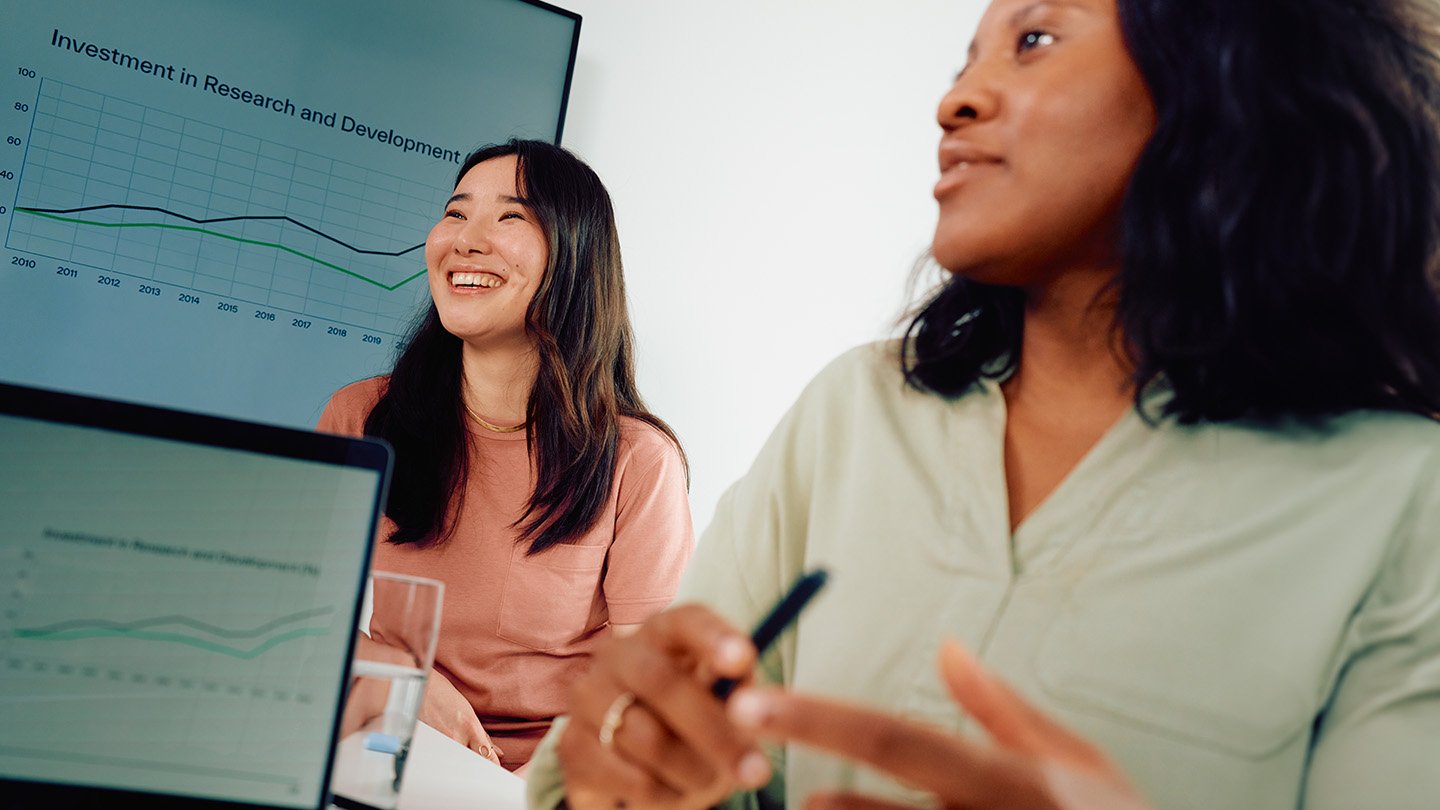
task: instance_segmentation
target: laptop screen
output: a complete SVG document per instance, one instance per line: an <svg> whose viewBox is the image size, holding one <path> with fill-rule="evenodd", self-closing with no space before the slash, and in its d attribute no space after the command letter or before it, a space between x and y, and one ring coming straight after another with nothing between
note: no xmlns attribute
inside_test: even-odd
<svg viewBox="0 0 1440 810"><path fill-rule="evenodd" d="M325 798L329 756L386 464L359 465L0 414L0 729L0 777L285 807L319 807ZM349 441L256 427L302 440ZM231 432L228 444L246 444Z"/></svg>

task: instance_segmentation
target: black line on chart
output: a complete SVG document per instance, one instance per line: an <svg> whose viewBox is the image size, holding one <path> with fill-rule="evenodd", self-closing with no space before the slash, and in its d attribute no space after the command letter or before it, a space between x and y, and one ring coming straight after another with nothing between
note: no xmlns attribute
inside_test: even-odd
<svg viewBox="0 0 1440 810"><path fill-rule="evenodd" d="M66 209L24 207L28 210L37 213L66 214L113 209L157 212L196 224L207 224L247 220L262 221L285 221L359 254L383 256L401 256L424 247L424 242L398 251L371 250L359 248L291 217L287 215L248 215L208 218L195 218L160 207L119 204L104 204Z"/></svg>

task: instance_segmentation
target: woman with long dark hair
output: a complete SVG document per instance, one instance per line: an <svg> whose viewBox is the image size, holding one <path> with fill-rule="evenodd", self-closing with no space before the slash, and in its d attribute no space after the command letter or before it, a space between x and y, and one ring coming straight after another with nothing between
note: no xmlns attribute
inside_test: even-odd
<svg viewBox="0 0 1440 810"><path fill-rule="evenodd" d="M1433 3L1403 0L994 0L982 18L963 69L942 101L934 260L951 275L917 312L903 340L847 353L812 382L745 476L720 502L680 596L705 603L671 609L604 649L575 691L568 720L541 749L530 782L535 807L706 807L727 799L739 806L1017 808L1421 808L1440 797L1440 352L1440 31ZM773 651L757 660L744 634L801 570L827 565L831 583ZM709 687L720 676L753 681L722 703Z"/></svg>
<svg viewBox="0 0 1440 810"><path fill-rule="evenodd" d="M693 546L683 454L671 429L646 409L636 385L619 245L610 198L593 170L564 150L544 142L516 140L478 150L465 159L441 219L428 235L425 254L432 302L389 375L349 385L334 396L320 420L319 430L382 437L396 450L393 480L373 564L376 569L438 578L446 584L440 639L420 719L512 770L524 765L601 639L634 627L669 603ZM376 605L371 634L384 635L385 606Z"/></svg>

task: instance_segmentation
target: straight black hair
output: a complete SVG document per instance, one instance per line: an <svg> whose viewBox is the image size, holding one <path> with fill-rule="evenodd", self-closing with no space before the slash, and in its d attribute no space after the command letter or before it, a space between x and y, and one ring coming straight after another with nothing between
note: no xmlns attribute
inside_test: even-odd
<svg viewBox="0 0 1440 810"><path fill-rule="evenodd" d="M515 524L531 555L586 532L600 516L612 484L622 416L638 419L658 429L680 448L672 429L646 409L634 381L633 337L626 302L619 242L610 197L594 171L569 152L543 141L513 140L474 151L461 165L455 185L477 164L510 154L517 157L516 186L544 231L550 253L547 267L526 315L526 330L538 349L539 369L527 406L527 443L536 467L536 482L526 510ZM398 358L385 391L366 419L365 433L385 438L395 449L395 470L385 514L398 526L388 540L394 543L442 544L453 532L460 491L467 479L470 442L462 396L461 340L445 330L433 302L419 321Z"/></svg>

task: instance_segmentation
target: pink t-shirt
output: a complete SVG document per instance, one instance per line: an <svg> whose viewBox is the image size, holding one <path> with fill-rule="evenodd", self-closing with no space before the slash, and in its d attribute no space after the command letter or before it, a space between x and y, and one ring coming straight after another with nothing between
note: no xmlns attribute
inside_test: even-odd
<svg viewBox="0 0 1440 810"><path fill-rule="evenodd" d="M695 544L683 466L678 450L663 433L642 421L621 417L621 434L610 491L597 523L585 534L529 557L512 524L524 511L535 476L522 431L503 435L476 427L456 532L441 546L395 545L385 541L395 526L387 517L381 522L372 568L443 580L445 591L435 670L447 677L469 701L487 731L504 753L502 764L512 770L525 763L555 716L567 711L567 686L585 671L609 624L638 624L669 605ZM358 436L388 378L373 378L344 387L331 398L316 427L321 431ZM374 622L384 625L378 606Z"/></svg>

